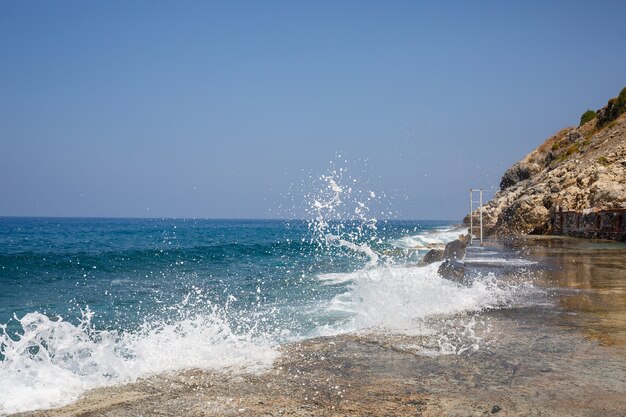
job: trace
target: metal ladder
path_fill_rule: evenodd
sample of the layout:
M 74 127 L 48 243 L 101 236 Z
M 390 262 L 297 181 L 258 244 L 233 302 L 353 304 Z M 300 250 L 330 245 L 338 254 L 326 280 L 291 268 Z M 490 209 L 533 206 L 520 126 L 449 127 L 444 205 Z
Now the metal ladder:
M 483 242 L 483 188 L 479 189 L 469 189 L 470 212 L 469 216 L 470 218 L 470 244 L 473 244 L 474 230 L 479 228 L 479 235 L 481 245 Z M 478 205 L 479 225 L 474 226 L 474 207 L 477 202 Z M 475 200 L 475 193 L 478 193 L 478 201 Z

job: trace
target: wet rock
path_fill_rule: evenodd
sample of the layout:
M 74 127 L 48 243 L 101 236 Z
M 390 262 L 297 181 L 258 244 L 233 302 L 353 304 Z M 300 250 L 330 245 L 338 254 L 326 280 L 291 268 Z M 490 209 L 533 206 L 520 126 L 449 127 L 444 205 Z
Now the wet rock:
M 447 259 L 441 264 L 438 269 L 438 273 L 442 278 L 461 284 L 466 285 L 465 274 L 465 265 L 457 261 Z
M 443 259 L 451 260 L 455 260 L 462 259 L 465 255 L 467 245 L 468 241 L 465 237 L 461 239 L 457 239 L 447 244 L 446 245 L 442 255 Z
M 469 235 L 463 235 L 451 242 L 447 243 L 444 249 L 433 249 L 426 253 L 426 254 L 419 263 L 420 266 L 431 264 L 435 262 L 439 262 L 443 260 L 460 260 L 465 256 L 466 248 L 469 241 Z
M 442 261 L 444 258 L 444 250 L 438 249 L 431 249 L 430 251 L 426 253 L 422 259 L 420 260 L 419 265 L 428 265 L 433 263 L 436 262 Z

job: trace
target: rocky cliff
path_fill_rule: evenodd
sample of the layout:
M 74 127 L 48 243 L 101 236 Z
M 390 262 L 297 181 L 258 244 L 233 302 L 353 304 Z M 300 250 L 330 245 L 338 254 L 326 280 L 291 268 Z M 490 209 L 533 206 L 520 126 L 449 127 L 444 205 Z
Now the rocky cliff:
M 499 235 L 522 234 L 546 234 L 552 232 L 552 220 L 556 212 L 562 210 L 575 210 L 582 211 L 621 208 L 626 208 L 626 87 L 617 98 L 611 99 L 607 105 L 598 111 L 589 111 L 582 115 L 580 126 L 565 128 L 552 136 L 505 172 L 501 181 L 500 190 L 484 208 L 483 216 L 486 233 Z

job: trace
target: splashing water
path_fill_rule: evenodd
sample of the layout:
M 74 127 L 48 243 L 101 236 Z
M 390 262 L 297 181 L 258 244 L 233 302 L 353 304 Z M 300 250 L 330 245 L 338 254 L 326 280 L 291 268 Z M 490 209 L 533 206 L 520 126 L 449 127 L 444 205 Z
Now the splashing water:
M 310 217 L 309 227 L 312 237 L 311 242 L 317 244 L 324 250 L 334 247 L 344 248 L 353 253 L 365 255 L 368 260 L 367 266 L 371 268 L 377 266 L 382 256 L 370 247 L 371 242 L 382 242 L 377 235 L 377 219 L 368 215 L 370 210 L 369 205 L 377 199 L 375 191 L 364 191 L 358 190 L 358 179 L 349 176 L 347 169 L 343 168 L 331 168 L 330 172 L 318 178 L 319 185 L 314 193 L 307 196 L 311 201 L 310 208 L 306 210 Z M 348 185 L 339 185 L 344 182 L 348 182 Z
M 309 227 L 314 242 L 327 252 L 335 247 L 348 249 L 344 256 L 363 254 L 369 259 L 364 268 L 349 272 L 321 274 L 317 277 L 323 285 L 344 286 L 345 290 L 321 306 L 316 314 L 336 318 L 318 327 L 316 335 L 329 335 L 366 330 L 390 330 L 407 334 L 437 334 L 437 354 L 461 353 L 480 348 L 481 338 L 476 331 L 475 315 L 484 310 L 506 306 L 528 295 L 528 285 L 499 282 L 492 273 L 476 279 L 471 286 L 465 287 L 441 278 L 437 272 L 439 263 L 419 268 L 409 268 L 392 256 L 379 253 L 371 246 L 390 243 L 397 248 L 419 250 L 445 245 L 466 231 L 461 228 L 448 226 L 430 229 L 424 233 L 410 234 L 385 242 L 378 235 L 378 220 L 367 216 L 369 202 L 377 195 L 372 191 L 363 193 L 355 192 L 357 181 L 349 176 L 346 170 L 336 168 L 319 178 L 319 190 L 312 198 Z M 456 316 L 453 327 L 449 318 Z M 439 316 L 447 318 L 440 320 L 432 320 Z M 430 348 L 429 355 L 436 351 Z
M 528 283 L 505 283 L 497 280 L 493 274 L 477 278 L 469 288 L 441 278 L 437 273 L 438 264 L 432 264 L 424 267 L 413 268 L 390 266 L 361 270 L 346 274 L 331 274 L 319 276 L 321 281 L 331 285 L 339 283 L 348 283 L 348 290 L 332 299 L 325 307 L 327 314 L 342 315 L 346 319 L 336 325 L 325 328 L 322 334 L 332 334 L 369 329 L 387 329 L 409 334 L 415 330 L 422 331 L 420 325 L 436 316 L 449 317 L 458 314 L 477 313 L 486 309 L 499 308 L 511 305 L 529 295 L 531 288 Z M 447 349 L 442 349 L 440 353 L 447 353 Z
M 23 335 L 10 337 L 5 324 L 0 329 L 0 352 L 5 358 L 0 364 L 0 414 L 62 405 L 77 399 L 80 394 L 92 388 L 135 381 L 140 378 L 164 372 L 193 368 L 239 372 L 259 372 L 270 366 L 277 355 L 273 338 L 263 334 L 256 334 L 253 327 L 246 331 L 235 332 L 226 318 L 229 309 L 210 305 L 206 314 L 188 314 L 181 310 L 176 320 L 145 323 L 141 328 L 134 332 L 125 332 L 96 330 L 92 324 L 93 314 L 89 309 L 84 311 L 79 324 L 74 325 L 59 318 L 53 320 L 44 314 L 30 313 L 17 320 L 23 329 Z

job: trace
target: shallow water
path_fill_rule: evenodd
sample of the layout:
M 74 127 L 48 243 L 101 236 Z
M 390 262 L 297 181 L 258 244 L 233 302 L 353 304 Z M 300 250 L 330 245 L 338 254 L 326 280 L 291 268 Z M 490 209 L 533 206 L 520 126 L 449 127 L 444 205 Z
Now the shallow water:
M 618 242 L 554 237 L 525 237 L 506 242 L 506 246 L 523 252 L 526 258 L 540 262 L 542 267 L 534 273 L 534 283 L 549 290 L 550 299 L 568 314 L 563 315 L 563 322 L 581 329 L 587 337 L 596 339 L 603 344 L 626 344 L 626 244 Z

